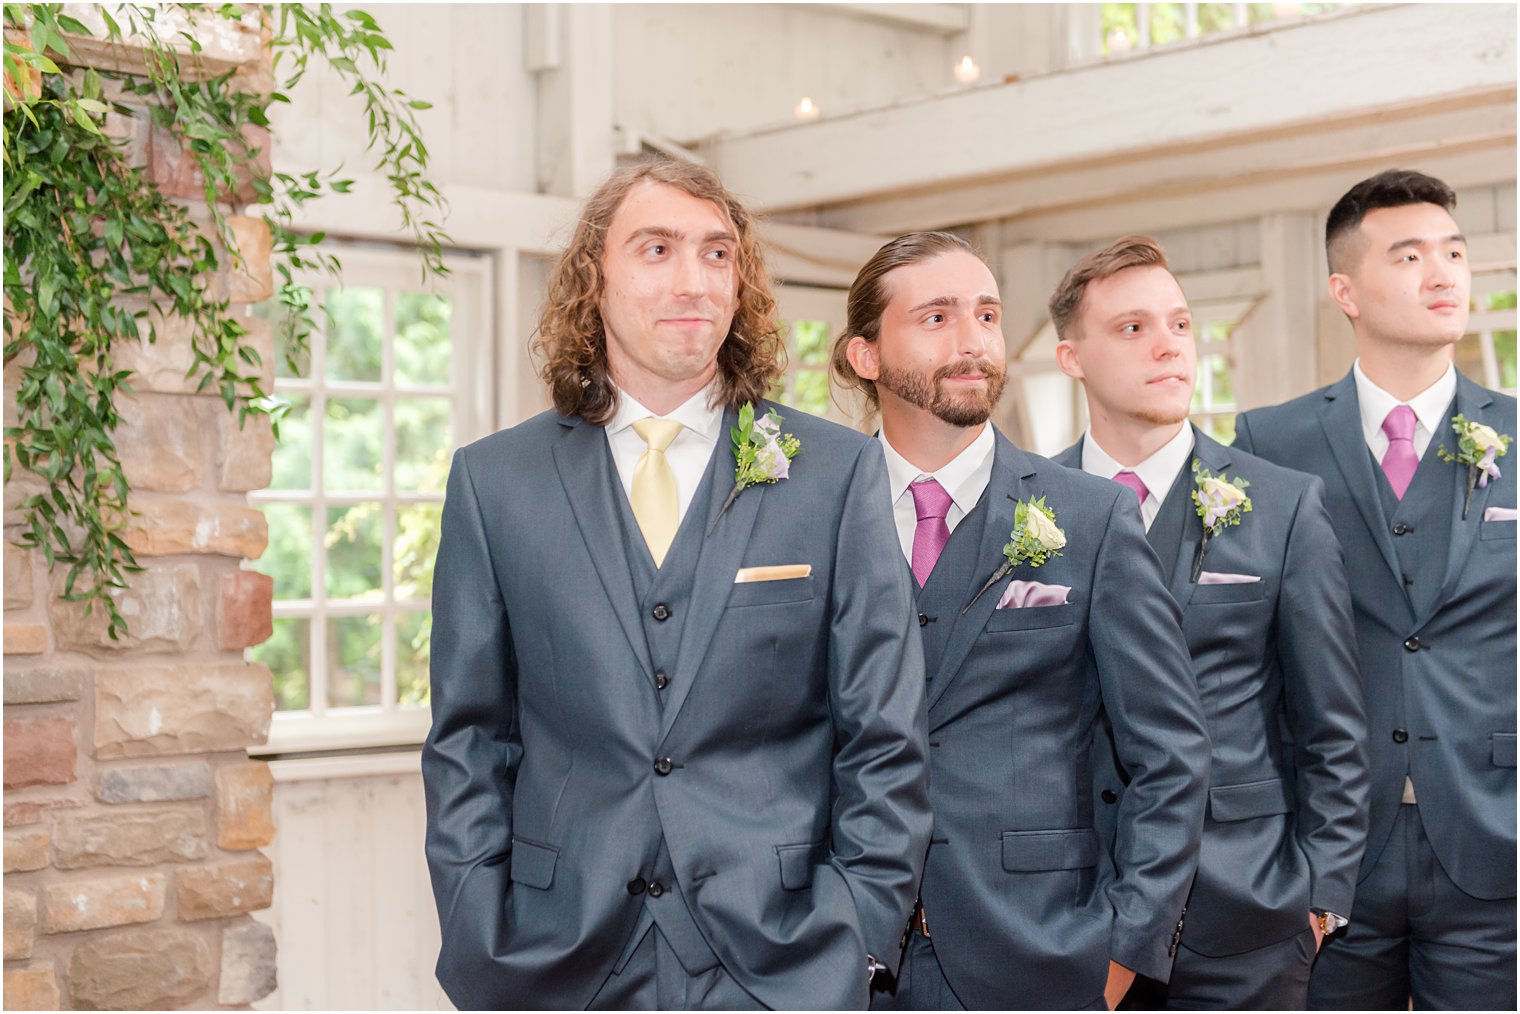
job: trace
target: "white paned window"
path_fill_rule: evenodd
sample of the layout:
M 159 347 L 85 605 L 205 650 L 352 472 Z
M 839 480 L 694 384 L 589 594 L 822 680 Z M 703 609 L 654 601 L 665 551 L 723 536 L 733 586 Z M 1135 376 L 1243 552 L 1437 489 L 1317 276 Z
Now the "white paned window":
M 414 253 L 355 249 L 338 251 L 344 267 L 341 285 L 320 274 L 298 280 L 310 288 L 318 324 L 306 362 L 279 365 L 273 396 L 285 405 L 270 487 L 249 496 L 267 515 L 270 547 L 254 567 L 274 578 L 274 635 L 249 653 L 271 667 L 278 706 L 268 750 L 284 752 L 419 742 L 428 728 L 428 662 L 431 582 L 446 480 L 453 449 L 483 433 L 489 380 L 494 374 L 482 336 L 490 333 L 486 260 L 451 256 L 448 277 L 422 281 Z
M 769 395 L 772 399 L 805 412 L 848 425 L 855 423 L 851 412 L 840 408 L 836 401 L 852 409 L 856 401 L 850 392 L 839 392 L 836 398 L 831 387 L 829 366 L 833 343 L 838 330 L 844 323 L 846 294 L 843 290 L 783 284 L 778 291 L 778 311 L 786 348 L 786 370 Z
M 1354 5 L 1344 3 L 1103 3 L 1102 8 L 1103 52 L 1105 56 L 1116 56 L 1166 46 L 1223 32 L 1236 31 L 1271 22 L 1289 21 Z
M 1236 376 L 1235 330 L 1257 302 L 1254 298 L 1191 302 L 1197 361 L 1195 387 L 1189 417 L 1203 431 L 1223 443 L 1232 443 L 1235 435 L 1235 417 L 1238 411 Z
M 1454 357 L 1458 368 L 1471 379 L 1488 388 L 1515 395 L 1517 386 L 1517 276 L 1514 268 L 1477 273 L 1473 275 L 1469 332 L 1454 348 Z

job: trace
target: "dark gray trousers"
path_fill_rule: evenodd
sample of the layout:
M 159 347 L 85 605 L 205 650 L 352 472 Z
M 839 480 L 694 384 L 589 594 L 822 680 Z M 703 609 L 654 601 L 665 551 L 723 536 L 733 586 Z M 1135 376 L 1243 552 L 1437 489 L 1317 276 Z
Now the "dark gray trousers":
M 1233 956 L 1204 956 L 1182 945 L 1178 950 L 1169 982 L 1165 984 L 1140 976 L 1121 1004 L 1121 1010 L 1304 1010 L 1310 971 L 1315 956 L 1313 934 L 1306 909 L 1304 930 L 1285 940 Z
M 734 980 L 720 964 L 694 976 L 687 973 L 657 925 L 650 925 L 634 951 L 620 971 L 611 972 L 587 1008 L 594 1010 L 762 1010 L 766 1008 Z
M 1450 881 L 1431 848 L 1416 805 L 1401 805 L 1388 842 L 1369 875 L 1358 885 L 1349 927 L 1327 940 L 1315 964 L 1308 989 L 1310 1009 L 1407 1010 L 1412 999 L 1413 1009 L 1515 1010 L 1516 1006 L 1516 898 L 1489 900 L 1473 898 Z

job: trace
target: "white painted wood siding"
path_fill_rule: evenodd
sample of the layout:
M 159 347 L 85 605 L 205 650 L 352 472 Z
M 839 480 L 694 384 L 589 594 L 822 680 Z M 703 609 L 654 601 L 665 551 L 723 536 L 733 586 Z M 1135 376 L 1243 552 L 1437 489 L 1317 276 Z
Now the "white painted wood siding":
M 331 760 L 274 762 L 276 839 L 268 851 L 275 866 L 274 906 L 255 917 L 273 927 L 278 945 L 279 989 L 255 1006 L 261 1010 L 453 1010 L 433 976 L 440 936 L 423 850 L 425 815 L 417 752 L 363 756 Z

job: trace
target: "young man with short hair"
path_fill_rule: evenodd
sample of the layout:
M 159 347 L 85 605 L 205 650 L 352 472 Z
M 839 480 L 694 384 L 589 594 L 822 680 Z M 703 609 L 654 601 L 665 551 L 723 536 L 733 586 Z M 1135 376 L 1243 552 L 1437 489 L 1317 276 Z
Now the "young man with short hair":
M 1126 486 L 1126 503 L 1140 514 L 1178 604 L 1213 747 L 1203 841 L 1181 946 L 1168 983 L 1140 982 L 1127 1000 L 1133 1005 L 1188 1009 L 1303 1009 L 1313 959 L 1323 935 L 1350 912 L 1366 826 L 1365 725 L 1346 577 L 1319 480 L 1221 445 L 1187 422 L 1197 369 L 1191 311 L 1159 245 L 1148 237 L 1128 236 L 1081 259 L 1069 270 L 1050 300 L 1061 369 L 1084 384 L 1091 426 L 1081 439 L 1054 460 Z M 1123 793 L 1120 772 L 1110 768 L 1113 791 Z
M 1514 455 L 1504 456 L 1516 422 L 1516 399 L 1481 388 L 1453 369 L 1450 350 L 1466 331 L 1471 279 L 1464 238 L 1451 214 L 1455 196 L 1443 182 L 1417 172 L 1389 170 L 1356 184 L 1331 209 L 1326 229 L 1330 295 L 1352 323 L 1359 357 L 1343 380 L 1283 405 L 1246 412 L 1238 418 L 1236 447 L 1323 478 L 1329 511 L 1346 554 L 1365 695 L 1371 770 L 1370 828 L 1350 925 L 1324 945 L 1312 974 L 1308 999 L 1313 1008 L 1386 1009 L 1426 1008 L 1513 1009 L 1516 999 L 1516 572 Z

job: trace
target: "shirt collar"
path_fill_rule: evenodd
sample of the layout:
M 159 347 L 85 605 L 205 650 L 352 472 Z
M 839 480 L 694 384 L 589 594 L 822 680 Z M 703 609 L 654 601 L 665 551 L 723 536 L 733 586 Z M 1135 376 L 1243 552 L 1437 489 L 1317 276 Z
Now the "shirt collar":
M 1414 411 L 1418 421 L 1432 437 L 1440 431 L 1445 419 L 1445 412 L 1455 395 L 1457 383 L 1454 366 L 1449 364 L 1441 377 L 1422 392 L 1407 402 L 1402 402 L 1376 384 L 1361 370 L 1359 357 L 1353 364 L 1353 373 L 1365 438 L 1370 442 L 1381 427 L 1389 412 L 1401 404 L 1406 404 Z
M 709 385 L 663 417 L 681 423 L 683 427 L 710 443 L 716 443 L 722 427 L 723 407 L 713 404 L 720 389 L 719 380 L 715 377 Z M 626 392 L 619 390 L 618 407 L 612 418 L 605 427 L 609 436 L 617 434 L 643 419 L 655 417 L 654 413 Z
M 888 440 L 884 428 L 879 434 L 888 471 L 891 500 L 895 503 L 911 483 L 926 477 L 935 479 L 951 496 L 955 504 L 964 513 L 969 513 L 980 499 L 990 477 L 995 445 L 991 424 L 984 424 L 982 431 L 963 451 L 935 472 L 923 472 L 897 452 Z
M 1089 429 L 1084 436 L 1082 455 L 1082 470 L 1110 480 L 1121 471 L 1128 470 L 1137 475 L 1150 493 L 1158 502 L 1165 498 L 1183 467 L 1187 464 L 1194 448 L 1193 426 L 1184 422 L 1177 434 L 1145 460 L 1134 466 L 1124 466 L 1111 457 L 1098 443 Z

